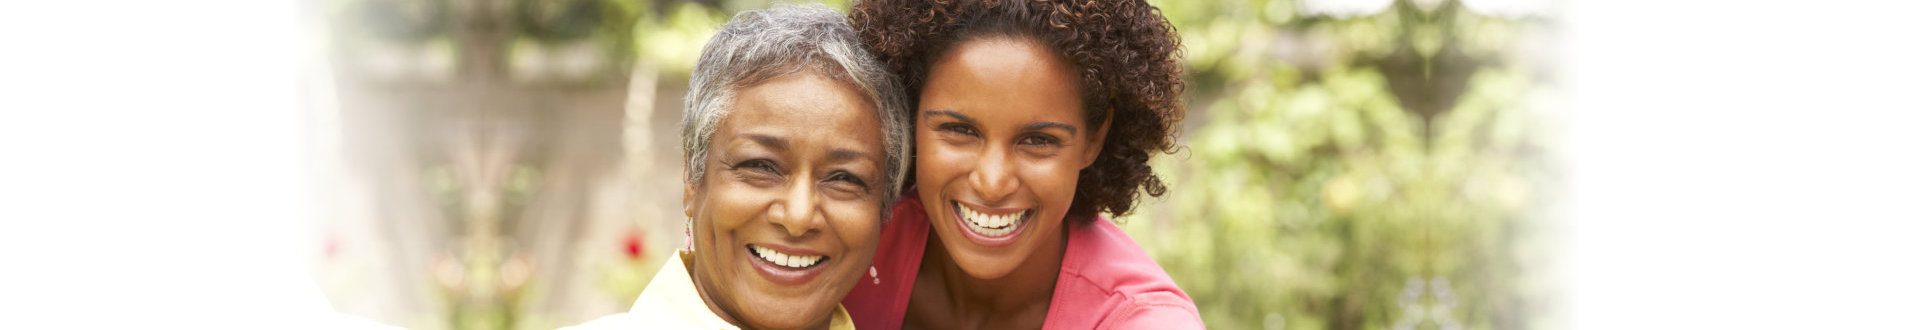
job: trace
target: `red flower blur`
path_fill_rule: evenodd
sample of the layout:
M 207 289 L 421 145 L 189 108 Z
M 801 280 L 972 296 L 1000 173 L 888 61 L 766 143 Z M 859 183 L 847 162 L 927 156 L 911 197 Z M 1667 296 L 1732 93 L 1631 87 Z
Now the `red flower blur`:
M 644 239 L 640 230 L 629 230 L 623 238 L 622 243 L 625 253 L 629 260 L 637 260 L 644 255 L 645 249 Z

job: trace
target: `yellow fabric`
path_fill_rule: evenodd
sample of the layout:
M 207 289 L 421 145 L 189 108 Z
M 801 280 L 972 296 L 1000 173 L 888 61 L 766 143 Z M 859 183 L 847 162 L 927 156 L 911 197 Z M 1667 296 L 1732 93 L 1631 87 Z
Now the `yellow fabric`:
M 576 326 L 562 329 L 706 329 L 737 330 L 741 328 L 723 320 L 710 309 L 700 295 L 689 274 L 693 265 L 691 256 L 683 252 L 674 254 L 648 284 L 629 312 L 604 317 Z M 830 330 L 853 330 L 854 326 L 850 316 L 842 306 L 836 305 L 829 324 Z

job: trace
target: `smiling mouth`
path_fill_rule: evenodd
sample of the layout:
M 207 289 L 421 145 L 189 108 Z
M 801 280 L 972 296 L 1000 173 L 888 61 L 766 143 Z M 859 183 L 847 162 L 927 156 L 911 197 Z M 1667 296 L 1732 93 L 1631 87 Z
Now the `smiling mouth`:
M 749 244 L 745 247 L 756 257 L 773 265 L 796 270 L 814 268 L 824 263 L 829 257 L 818 255 L 792 255 L 780 252 L 773 249 Z
M 994 214 L 977 211 L 966 207 L 958 202 L 952 203 L 965 224 L 974 232 L 987 237 L 996 238 L 1010 235 L 1030 218 L 1033 213 L 1031 209 L 1027 209 L 1012 213 L 1002 214 Z

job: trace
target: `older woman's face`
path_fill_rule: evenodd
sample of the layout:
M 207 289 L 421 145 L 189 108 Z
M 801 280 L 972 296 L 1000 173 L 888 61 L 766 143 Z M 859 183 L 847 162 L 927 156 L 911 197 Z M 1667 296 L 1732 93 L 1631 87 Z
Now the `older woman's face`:
M 1092 163 L 1100 149 L 1102 128 L 1086 123 L 1075 76 L 1070 64 L 1043 45 L 1026 39 L 1000 37 L 961 42 L 932 66 L 921 96 L 915 123 L 918 191 L 935 231 L 956 264 L 972 278 L 999 279 L 1021 265 L 1042 245 L 1058 243 L 1064 218 L 1073 200 L 1079 171 Z
M 708 302 L 747 328 L 807 328 L 823 326 L 842 297 L 849 292 L 871 262 L 880 235 L 884 161 L 883 132 L 874 105 L 851 86 L 804 70 L 738 91 L 732 111 L 718 125 L 710 143 L 703 183 L 687 185 L 685 206 L 695 234 L 695 279 Z

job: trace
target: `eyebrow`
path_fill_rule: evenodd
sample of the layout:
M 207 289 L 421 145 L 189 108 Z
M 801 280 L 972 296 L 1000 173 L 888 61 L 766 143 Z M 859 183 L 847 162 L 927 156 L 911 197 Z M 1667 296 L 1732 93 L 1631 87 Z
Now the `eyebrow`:
M 1069 135 L 1073 135 L 1077 134 L 1078 130 L 1076 126 L 1068 124 L 1056 122 L 1039 122 L 1027 124 L 1021 128 L 1025 131 L 1036 131 L 1048 128 L 1059 128 L 1067 131 Z M 925 115 L 931 116 L 935 115 L 948 116 L 970 124 L 978 124 L 978 122 L 972 118 L 953 110 L 940 109 L 924 110 Z
M 782 138 L 764 134 L 746 133 L 745 137 L 757 143 L 773 149 L 782 150 L 788 149 L 789 142 Z
M 1077 127 L 1068 124 L 1056 122 L 1039 122 L 1035 123 L 1031 123 L 1023 126 L 1023 129 L 1027 131 L 1036 131 L 1048 128 L 1059 128 L 1067 131 L 1070 136 L 1077 134 Z
M 856 150 L 843 148 L 834 148 L 828 151 L 828 159 L 832 161 L 839 161 L 865 159 L 867 158 L 868 154 L 864 152 Z
M 766 147 L 777 150 L 788 150 L 789 144 L 786 139 L 766 134 L 746 133 L 744 136 L 748 139 Z M 842 161 L 868 158 L 869 154 L 865 152 L 857 150 L 845 148 L 831 148 L 828 153 L 828 159 L 832 161 Z
M 932 110 L 926 110 L 924 113 L 929 116 L 936 115 L 942 115 L 952 117 L 963 122 L 971 124 L 976 124 L 979 122 L 972 118 L 962 114 L 956 111 L 943 109 L 934 109 Z

